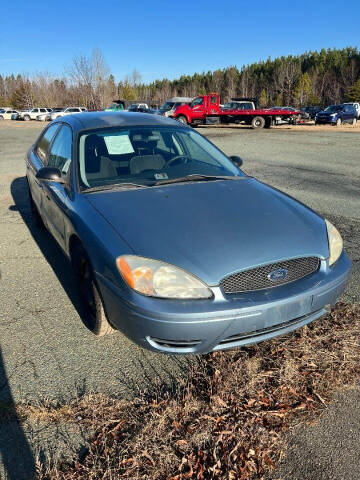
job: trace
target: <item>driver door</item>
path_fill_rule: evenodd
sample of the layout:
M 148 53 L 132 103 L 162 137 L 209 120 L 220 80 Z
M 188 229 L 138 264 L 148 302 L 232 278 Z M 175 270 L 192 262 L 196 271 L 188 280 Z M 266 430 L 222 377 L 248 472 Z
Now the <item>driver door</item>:
M 205 108 L 205 98 L 203 97 L 198 97 L 193 100 L 191 105 L 192 111 L 192 118 L 195 119 L 202 119 L 206 113 Z
M 48 228 L 61 247 L 65 249 L 65 213 L 69 206 L 69 191 L 70 175 L 72 159 L 72 131 L 70 126 L 63 124 L 57 134 L 50 148 L 48 155 L 48 166 L 59 168 L 63 178 L 67 181 L 67 184 L 62 184 L 55 182 L 43 182 L 44 187 L 43 192 L 43 210 Z

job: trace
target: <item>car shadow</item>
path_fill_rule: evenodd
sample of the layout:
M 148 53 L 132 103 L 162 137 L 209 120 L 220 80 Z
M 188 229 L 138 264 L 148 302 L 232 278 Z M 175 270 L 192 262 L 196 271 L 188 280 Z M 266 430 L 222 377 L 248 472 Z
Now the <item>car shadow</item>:
M 19 212 L 31 235 L 48 263 L 57 277 L 84 324 L 87 326 L 81 307 L 79 299 L 74 275 L 70 263 L 50 234 L 45 228 L 40 229 L 36 226 L 31 213 L 27 180 L 25 176 L 14 179 L 11 185 L 11 195 L 15 204 L 9 208 Z
M 0 349 L 0 445 L 0 456 L 2 460 L 2 465 L 0 471 L 0 478 L 3 478 L 1 470 L 2 470 L 7 480 L 29 480 L 36 477 L 36 464 L 33 452 L 28 441 L 19 416 L 16 409 L 9 384 L 1 348 Z

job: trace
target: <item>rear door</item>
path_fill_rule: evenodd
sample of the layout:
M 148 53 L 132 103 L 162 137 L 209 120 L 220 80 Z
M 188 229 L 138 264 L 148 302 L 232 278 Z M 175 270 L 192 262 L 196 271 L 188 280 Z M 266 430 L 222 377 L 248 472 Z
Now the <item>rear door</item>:
M 36 174 L 40 168 L 47 165 L 47 156 L 50 145 L 59 127 L 59 124 L 52 124 L 46 129 L 35 144 L 29 151 L 27 155 L 26 166 L 27 171 L 26 173 L 32 198 L 38 209 L 39 213 L 43 216 L 42 209 L 42 192 L 44 183 L 36 178 Z
M 43 210 L 48 228 L 61 247 L 65 249 L 65 225 L 64 218 L 66 207 L 69 202 L 69 178 L 72 159 L 72 131 L 69 125 L 63 124 L 57 134 L 50 147 L 48 154 L 48 166 L 54 167 L 58 168 L 67 184 L 62 184 L 55 182 L 44 182 L 43 195 Z

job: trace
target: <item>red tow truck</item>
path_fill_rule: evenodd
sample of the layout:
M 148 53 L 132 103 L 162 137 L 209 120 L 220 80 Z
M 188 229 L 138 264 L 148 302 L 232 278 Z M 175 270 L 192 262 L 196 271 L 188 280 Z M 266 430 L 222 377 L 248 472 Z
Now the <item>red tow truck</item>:
M 183 123 L 195 126 L 205 124 L 220 124 L 241 123 L 251 125 L 253 129 L 268 128 L 276 124 L 277 119 L 287 120 L 296 123 L 300 118 L 300 111 L 277 109 L 258 109 L 254 108 L 248 109 L 222 109 L 220 106 L 220 96 L 214 92 L 206 95 L 201 95 L 194 98 L 190 104 L 180 106 L 174 111 L 173 118 Z

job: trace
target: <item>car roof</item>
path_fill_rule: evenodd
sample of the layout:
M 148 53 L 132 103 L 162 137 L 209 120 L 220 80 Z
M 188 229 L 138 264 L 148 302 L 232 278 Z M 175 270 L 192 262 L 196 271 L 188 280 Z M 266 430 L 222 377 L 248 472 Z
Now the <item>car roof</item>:
M 80 113 L 59 118 L 58 122 L 67 123 L 76 131 L 103 128 L 135 126 L 165 126 L 182 127 L 184 126 L 177 121 L 163 116 L 146 113 L 130 112 L 108 112 L 103 111 L 99 112 L 94 112 Z

